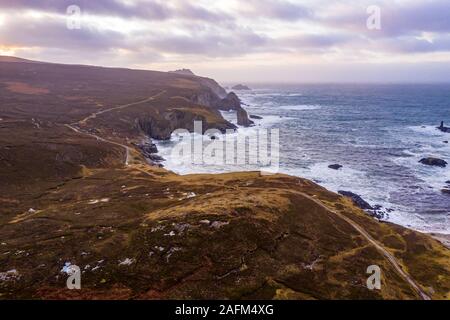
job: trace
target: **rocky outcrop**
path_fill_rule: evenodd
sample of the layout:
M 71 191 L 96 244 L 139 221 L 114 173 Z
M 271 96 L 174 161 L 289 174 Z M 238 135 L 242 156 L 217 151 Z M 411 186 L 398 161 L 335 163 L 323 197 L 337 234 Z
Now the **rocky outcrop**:
M 180 70 L 171 71 L 168 73 L 173 73 L 181 75 L 188 76 L 188 80 L 190 77 L 190 79 L 195 78 L 195 81 L 199 83 L 200 85 L 210 89 L 217 97 L 221 99 L 225 98 L 227 94 L 226 90 L 222 87 L 214 80 L 210 78 L 202 77 L 198 76 L 189 69 L 178 69 Z M 202 104 L 205 105 L 209 105 L 207 104 Z
M 180 69 L 173 71 L 169 71 L 169 73 L 173 73 L 185 75 L 195 76 L 195 74 L 189 69 Z
M 427 157 L 429 158 L 424 158 L 419 161 L 420 163 L 431 166 L 446 167 L 447 164 L 449 164 L 445 161 L 441 159 L 432 157 Z
M 177 129 L 185 129 L 191 132 L 194 130 L 194 121 L 201 121 L 203 133 L 209 129 L 217 129 L 223 133 L 228 129 L 236 129 L 236 126 L 222 119 L 217 121 L 210 121 L 204 116 L 188 110 L 178 110 L 168 110 L 158 117 L 139 118 L 137 125 L 145 134 L 153 139 L 160 140 L 169 140 L 173 131 Z
M 373 210 L 374 208 L 360 196 L 354 193 L 347 191 L 338 191 L 338 193 L 342 195 L 351 199 L 356 206 L 364 210 Z
M 246 126 L 250 126 L 254 123 L 249 118 L 247 112 L 242 107 L 239 97 L 233 92 L 227 94 L 225 89 L 220 86 L 214 79 L 199 77 L 192 74 L 190 78 L 194 77 L 204 89 L 197 91 L 187 98 L 196 104 L 210 107 L 216 110 L 222 110 L 226 111 L 233 110 L 237 112 L 237 120 L 238 125 Z M 175 71 L 174 73 L 181 73 L 185 75 L 191 70 L 184 69 Z
M 351 199 L 354 205 L 362 209 L 370 216 L 376 219 L 381 220 L 386 219 L 389 217 L 389 213 L 393 212 L 393 209 L 387 208 L 382 207 L 384 206 L 378 205 L 371 205 L 360 196 L 352 192 L 346 191 L 338 191 L 338 193 L 346 197 Z
M 242 108 L 239 108 L 237 111 L 237 123 L 238 125 L 248 127 L 254 124 L 254 122 L 249 119 L 248 116 L 247 112 Z
M 338 170 L 343 167 L 342 165 L 338 164 L 331 164 L 333 165 L 329 165 L 328 168 L 336 170 Z
M 444 121 L 441 121 L 441 125 L 438 127 L 436 128 L 443 132 L 450 133 L 450 127 L 445 127 L 444 125 Z
M 163 161 L 165 160 L 165 159 L 157 154 L 158 152 L 157 146 L 153 143 L 149 142 L 141 142 L 143 143 L 135 144 L 133 143 L 141 152 L 143 156 L 147 159 L 153 164 L 158 164 Z
M 250 90 L 252 89 L 248 87 L 248 86 L 240 84 L 233 86 L 232 89 L 235 90 L 241 91 L 246 90 Z
M 225 98 L 227 94 L 226 90 L 222 87 L 214 80 L 213 79 L 200 77 L 199 79 L 200 83 L 206 87 L 207 87 L 216 95 L 221 99 Z
M 206 106 L 217 109 L 217 106 L 220 105 L 221 99 L 221 98 L 211 90 L 206 91 L 205 89 L 205 91 L 197 92 L 190 96 L 189 100 L 196 104 L 204 106 Z
M 247 113 L 241 106 L 241 102 L 237 95 L 233 92 L 230 92 L 225 98 L 221 100 L 217 103 L 217 107 L 219 110 L 223 110 L 227 111 L 231 110 L 235 110 L 237 115 L 237 123 L 238 125 L 247 127 L 253 125 L 254 123 L 249 118 Z
M 237 95 L 233 92 L 229 92 L 226 97 L 218 102 L 217 107 L 221 110 L 227 110 L 225 111 L 232 110 L 236 110 L 241 109 L 241 102 Z

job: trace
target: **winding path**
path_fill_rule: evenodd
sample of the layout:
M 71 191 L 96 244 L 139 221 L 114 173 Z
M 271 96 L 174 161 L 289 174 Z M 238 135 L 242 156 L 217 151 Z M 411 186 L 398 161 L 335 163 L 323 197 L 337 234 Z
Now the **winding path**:
M 111 144 L 116 145 L 122 147 L 126 150 L 125 164 L 127 167 L 129 163 L 130 151 L 131 148 L 123 144 L 102 138 L 96 135 L 90 133 L 84 132 L 76 128 L 71 125 L 67 124 L 64 125 L 77 133 L 93 137 L 100 141 Z
M 299 193 L 306 198 L 312 201 L 329 212 L 335 215 L 349 224 L 361 235 L 381 253 L 382 253 L 398 273 L 423 300 L 432 300 L 420 287 L 414 280 L 414 279 L 403 270 L 396 258 L 381 245 L 365 230 L 351 219 L 340 213 L 332 210 L 316 199 L 304 193 Z M 152 100 L 164 92 L 163 90 L 161 92 L 144 100 L 126 104 L 100 111 L 92 114 L 74 124 L 66 124 L 64 125 L 77 133 L 93 137 L 100 141 L 122 147 L 126 150 L 125 166 L 129 165 L 130 150 L 132 149 L 129 146 L 113 141 L 97 136 L 97 135 L 85 132 L 74 126 L 83 123 L 85 123 L 89 120 L 94 118 L 98 115 L 116 110 L 125 108 L 148 102 Z M 142 171 L 147 174 L 149 173 Z
M 132 106 L 148 102 L 152 100 L 156 97 L 164 92 L 164 91 L 161 92 L 153 96 L 143 100 L 131 103 L 126 104 L 111 108 L 102 110 L 94 113 L 81 120 L 77 122 L 79 124 L 87 122 L 89 120 L 94 118 L 98 115 L 112 111 L 126 108 Z
M 118 146 L 119 146 L 125 149 L 126 156 L 125 157 L 125 166 L 129 165 L 131 147 L 114 141 L 103 138 L 94 134 L 85 132 L 74 126 L 81 124 L 85 124 L 88 120 L 92 119 L 101 114 L 137 105 L 145 103 L 154 100 L 158 96 L 164 93 L 165 89 L 157 94 L 146 99 L 131 103 L 126 104 L 111 108 L 102 110 L 94 113 L 75 123 L 69 124 L 65 124 L 66 127 L 77 133 L 93 137 L 100 141 Z
M 332 210 L 326 206 L 318 200 L 304 193 L 301 193 L 303 196 L 312 201 L 329 212 L 332 213 L 349 224 L 357 231 L 370 243 L 380 252 L 385 256 L 390 263 L 398 273 L 420 296 L 424 300 L 432 300 L 420 287 L 414 280 L 414 279 L 403 270 L 395 257 L 390 253 L 381 245 L 366 231 L 360 226 L 351 219 L 340 213 Z

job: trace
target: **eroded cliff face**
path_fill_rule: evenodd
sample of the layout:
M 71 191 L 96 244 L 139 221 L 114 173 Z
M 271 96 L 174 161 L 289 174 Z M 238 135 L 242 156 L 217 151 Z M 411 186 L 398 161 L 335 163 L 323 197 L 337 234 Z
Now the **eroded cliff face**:
M 236 110 L 242 109 L 241 104 L 241 102 L 237 95 L 233 92 L 229 92 L 226 97 L 218 102 L 217 107 L 221 110 L 226 110 L 224 111 L 232 110 Z
M 251 120 L 250 121 L 248 114 L 244 108 L 242 108 L 240 98 L 233 92 L 229 92 L 226 97 L 217 102 L 216 107 L 220 110 L 228 111 L 232 110 L 236 111 L 237 119 L 237 125 L 248 127 L 255 123 Z
M 170 139 L 172 132 L 177 129 L 185 129 L 191 132 L 194 132 L 194 121 L 202 121 L 202 133 L 209 129 L 217 129 L 223 133 L 228 129 L 237 129 L 234 125 L 222 119 L 222 122 L 217 114 L 216 120 L 209 120 L 207 115 L 198 114 L 198 113 L 188 110 L 168 110 L 158 117 L 147 117 L 138 119 L 138 126 L 145 134 L 154 139 L 161 140 L 166 140 Z
M 232 110 L 236 111 L 237 115 L 237 121 L 238 125 L 245 126 L 247 127 L 253 125 L 253 121 L 250 120 L 246 111 L 242 107 L 239 97 L 233 92 L 227 93 L 225 89 L 218 84 L 215 80 L 197 76 L 190 71 L 179 70 L 175 72 L 185 75 L 188 75 L 190 79 L 198 83 L 202 89 L 196 91 L 189 96 L 189 100 L 197 104 L 210 107 L 214 109 L 227 111 Z
M 227 95 L 227 93 L 225 89 L 218 84 L 215 80 L 208 78 L 204 78 L 200 77 L 200 83 L 205 86 L 211 89 L 215 95 L 221 99 L 225 98 Z
M 238 125 L 247 127 L 252 125 L 255 123 L 249 119 L 248 114 L 242 106 L 239 97 L 233 92 L 229 93 L 222 99 L 213 92 L 207 91 L 203 92 L 196 93 L 190 97 L 191 101 L 192 101 L 198 104 L 208 106 L 214 109 L 227 111 L 232 110 L 236 111 L 237 117 L 237 121 Z
M 253 125 L 254 123 L 253 121 L 249 119 L 248 114 L 246 110 L 242 108 L 239 108 L 237 111 L 237 124 L 241 126 L 248 127 Z

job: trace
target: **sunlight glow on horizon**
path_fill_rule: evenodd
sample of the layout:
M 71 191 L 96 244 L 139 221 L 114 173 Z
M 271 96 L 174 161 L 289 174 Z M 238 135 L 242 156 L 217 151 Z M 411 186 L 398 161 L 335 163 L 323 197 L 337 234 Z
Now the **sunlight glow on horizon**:
M 82 7 L 81 30 L 68 30 L 66 26 L 67 16 L 65 10 L 30 4 L 25 6 L 18 3 L 17 7 L 0 7 L 0 55 L 19 55 L 24 58 L 61 63 L 76 63 L 137 68 L 156 68 L 160 70 L 170 70 L 174 68 L 197 68 L 208 76 L 228 81 L 231 74 L 246 81 L 259 80 L 264 70 L 269 78 L 295 80 L 296 70 L 307 67 L 308 71 L 303 74 L 305 78 L 318 79 L 322 73 L 325 81 L 331 76 L 334 80 L 356 79 L 360 65 L 372 65 L 380 69 L 377 78 L 384 79 L 383 72 L 389 75 L 393 64 L 409 64 L 414 71 L 413 76 L 420 80 L 422 67 L 429 64 L 442 64 L 442 69 L 450 70 L 450 25 L 440 13 L 450 6 L 445 0 L 431 0 L 426 3 L 416 0 L 394 2 L 385 0 L 344 0 L 338 3 L 302 0 L 249 0 L 244 3 L 238 0 L 198 1 L 176 0 L 139 2 L 141 1 L 118 1 L 114 6 L 92 6 Z M 378 3 L 384 11 L 383 29 L 377 31 L 366 30 L 367 4 Z M 340 70 L 344 67 L 348 71 L 340 76 L 331 70 Z M 442 80 L 442 72 L 436 72 L 436 80 Z M 411 21 L 405 19 L 403 14 L 409 14 Z

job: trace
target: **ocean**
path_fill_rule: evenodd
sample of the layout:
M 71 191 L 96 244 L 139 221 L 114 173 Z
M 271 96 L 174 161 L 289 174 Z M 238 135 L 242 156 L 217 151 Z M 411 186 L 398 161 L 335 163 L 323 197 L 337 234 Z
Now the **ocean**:
M 450 195 L 441 192 L 450 178 L 450 166 L 444 168 L 427 166 L 419 163 L 420 158 L 434 156 L 450 162 L 450 144 L 443 142 L 450 140 L 450 133 L 444 133 L 436 129 L 441 121 L 446 121 L 450 127 L 450 84 L 374 84 L 360 85 L 348 84 L 272 85 L 252 85 L 253 90 L 237 92 L 249 114 L 261 116 L 262 120 L 255 120 L 256 127 L 250 128 L 239 128 L 238 134 L 261 128 L 277 128 L 280 133 L 280 172 L 310 179 L 332 191 L 344 190 L 354 192 L 373 205 L 380 205 L 390 210 L 385 220 L 421 231 L 450 234 Z M 180 174 L 201 173 L 212 173 L 251 170 L 250 166 L 210 166 L 187 163 L 180 164 L 171 152 L 176 144 L 175 140 L 157 143 L 160 153 L 166 160 L 163 164 L 168 169 Z M 224 118 L 236 123 L 234 112 L 223 112 Z M 331 163 L 344 166 L 338 170 L 327 168 Z

